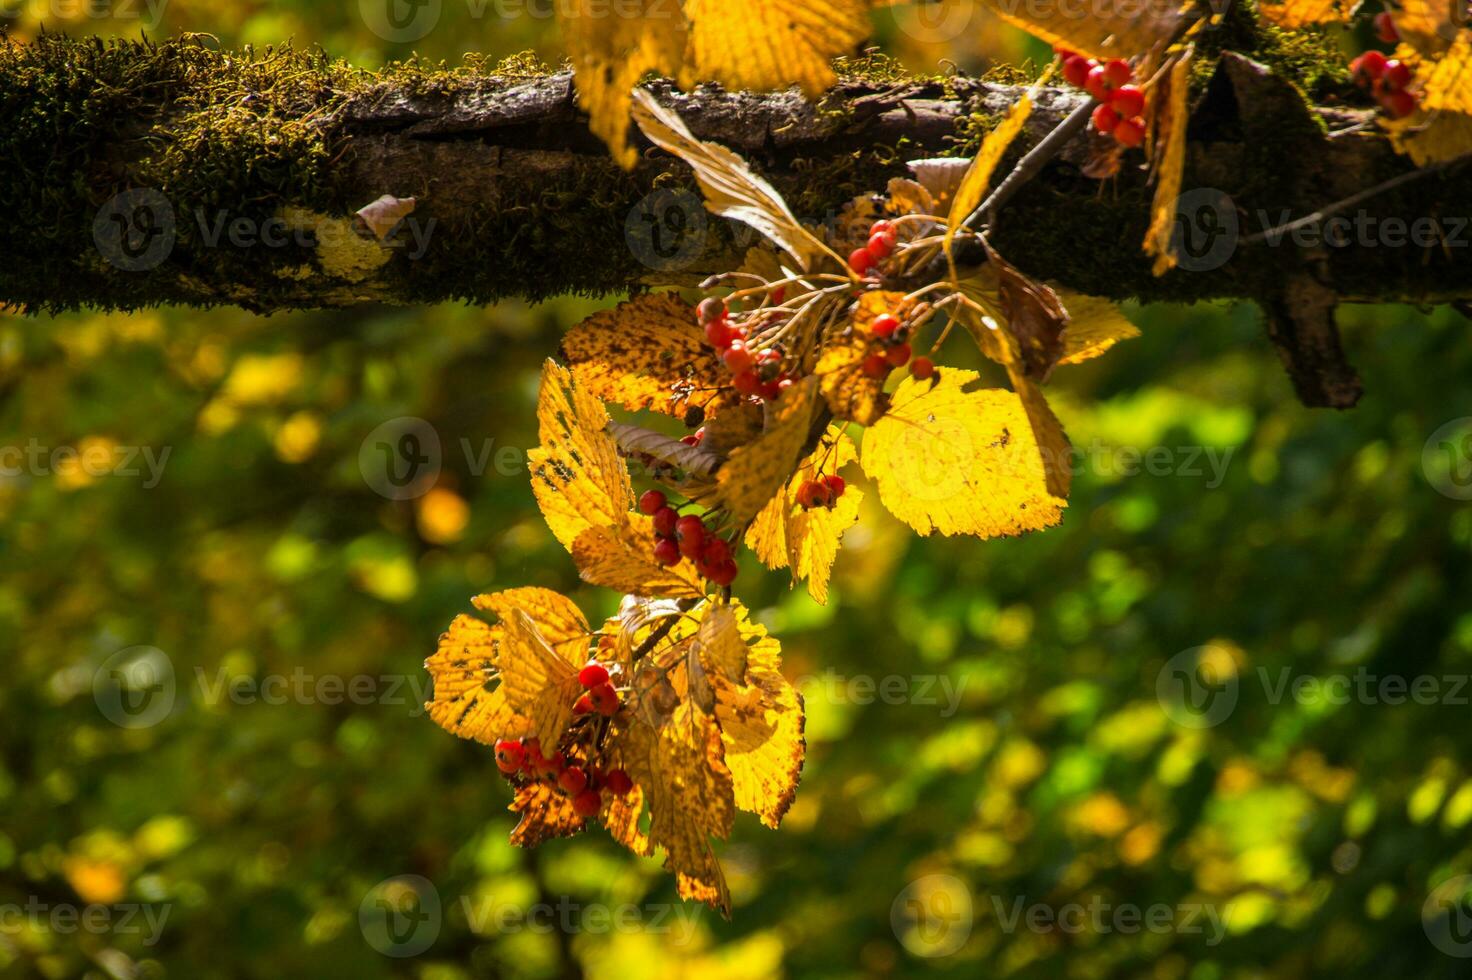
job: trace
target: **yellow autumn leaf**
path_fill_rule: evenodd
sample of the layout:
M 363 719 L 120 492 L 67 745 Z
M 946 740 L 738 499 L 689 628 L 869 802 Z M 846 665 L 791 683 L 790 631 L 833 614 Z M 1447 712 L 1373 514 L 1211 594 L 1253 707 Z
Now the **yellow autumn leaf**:
M 810 376 L 789 388 L 776 402 L 767 405 L 763 434 L 752 442 L 733 451 L 717 473 L 716 502 L 729 513 L 736 526 L 746 525 L 782 489 L 796 465 L 800 454 L 809 437 L 817 402 L 817 380 Z
M 549 359 L 544 364 L 537 408 L 541 445 L 527 453 L 534 494 L 547 524 L 560 543 L 570 551 L 576 538 L 590 527 L 620 525 L 634 509 L 632 483 L 614 440 L 604 431 L 610 420 L 602 403 L 576 385 L 567 370 Z
M 853 53 L 870 32 L 869 0 L 683 0 L 686 13 L 690 20 L 690 62 L 685 71 L 685 81 L 715 80 L 732 90 L 782 89 L 796 83 L 809 96 L 817 96 L 837 80 L 830 63 L 835 56 Z
M 1009 378 L 1025 412 L 1045 473 L 1047 490 L 1054 497 L 1066 500 L 1071 487 L 1072 473 L 1071 447 L 1059 421 L 1046 400 L 1038 383 L 1026 375 L 1016 363 L 1008 366 Z
M 520 815 L 520 820 L 510 833 L 510 844 L 521 847 L 533 847 L 548 840 L 572 836 L 585 828 L 586 820 L 576 814 L 570 797 L 559 792 L 555 783 L 529 779 L 515 787 L 513 800 L 507 809 Z
M 582 663 L 572 663 L 552 648 L 531 619 L 519 609 L 512 609 L 509 617 L 502 623 L 503 639 L 499 649 L 500 690 L 511 710 L 528 722 L 525 732 L 508 733 L 503 737 L 534 736 L 545 746 L 555 746 L 572 719 L 572 707 L 581 690 L 577 675 Z
M 824 345 L 813 373 L 819 378 L 819 389 L 833 417 L 868 426 L 884 414 L 888 399 L 884 394 L 885 377 L 870 377 L 862 369 L 864 358 L 879 349 L 872 343 L 872 320 L 882 314 L 891 314 L 903 318 L 907 311 L 903 294 L 895 291 L 870 290 L 860 296 L 850 317 L 845 332 L 829 339 Z
M 834 425 L 827 430 L 816 449 L 805 459 L 782 492 L 774 497 L 752 522 L 745 539 L 747 545 L 768 568 L 791 567 L 792 583 L 806 579 L 810 596 L 819 603 L 826 603 L 830 573 L 843 533 L 857 522 L 863 492 L 855 486 L 848 486 L 831 508 L 819 507 L 804 510 L 797 503 L 799 488 L 806 482 L 837 474 L 841 468 L 857 458 L 853 443 L 840 426 Z
M 1015 393 L 997 389 L 967 390 L 979 378 L 975 372 L 946 368 L 935 384 L 906 379 L 894 394 L 889 412 L 864 434 L 860 464 L 876 486 L 884 506 L 919 533 L 972 534 L 984 537 L 1012 535 L 1056 525 L 1067 502 L 1049 491 L 1047 472 L 1022 399 Z
M 1107 299 L 1061 290 L 1058 295 L 1070 316 L 1069 322 L 1062 335 L 1063 351 L 1057 363 L 1061 365 L 1078 364 L 1101 355 L 1117 343 L 1139 336 L 1139 330 L 1125 315 L 1116 303 Z
M 1357 0 L 1286 0 L 1282 3 L 1260 3 L 1257 8 L 1259 14 L 1274 25 L 1287 29 L 1297 29 L 1314 24 L 1347 22 L 1358 5 Z
M 725 147 L 696 139 L 675 112 L 659 104 L 648 91 L 640 89 L 633 94 L 633 117 L 645 136 L 663 149 L 679 157 L 691 167 L 703 194 L 706 208 L 713 213 L 748 225 L 788 253 L 805 269 L 821 255 L 830 254 L 825 246 L 796 219 L 779 193 L 764 179 L 758 176 L 740 156 Z
M 1176 258 L 1170 249 L 1176 218 L 1177 202 L 1183 179 L 1189 109 L 1187 104 L 1191 51 L 1189 47 L 1177 60 L 1161 84 L 1165 85 L 1165 94 L 1156 118 L 1156 163 L 1154 169 L 1155 190 L 1151 207 L 1151 219 L 1144 242 L 1145 253 L 1156 257 L 1152 269 L 1154 275 L 1160 276 L 1176 265 Z
M 1174 37 L 1182 25 L 1184 12 L 1190 5 L 1185 2 L 1095 5 L 1084 15 L 1080 9 L 1066 4 L 1026 4 L 1013 0 L 985 0 L 984 6 L 1003 20 L 1049 43 L 1092 58 L 1126 58 L 1143 54 Z
M 1419 112 L 1401 119 L 1382 119 L 1378 122 L 1385 129 L 1395 151 L 1410 157 L 1413 163 L 1420 167 L 1446 162 L 1472 153 L 1472 115 L 1453 112 L 1439 112 L 1428 115 Z
M 650 292 L 588 317 L 566 334 L 559 350 L 576 383 L 591 395 L 633 411 L 651 410 L 681 418 L 690 406 L 698 406 L 709 412 L 719 390 L 729 382 L 729 374 L 697 324 L 695 310 L 675 295 Z
M 1472 114 L 1472 32 L 1462 31 L 1457 34 L 1449 49 L 1439 56 L 1423 60 L 1418 64 L 1414 84 L 1420 88 L 1419 108 L 1426 112 L 1443 111 Z
M 952 240 L 964 222 L 981 203 L 990 183 L 993 172 L 1011 144 L 1022 131 L 1032 109 L 1035 87 L 1020 98 L 1008 111 L 1004 118 L 986 135 L 978 152 L 966 171 L 956 192 L 949 210 L 944 243 L 948 250 Z
M 580 664 L 585 661 L 590 629 L 584 614 L 571 599 L 555 591 L 539 587 L 521 587 L 475 596 L 472 602 L 476 608 L 490 612 L 502 622 L 510 619 L 514 610 L 520 610 L 532 620 L 548 643 L 571 663 Z
M 656 542 L 651 519 L 641 514 L 631 514 L 626 525 L 585 529 L 575 540 L 570 550 L 581 577 L 586 582 L 622 592 L 653 597 L 697 597 L 704 594 L 702 580 L 691 561 L 683 559 L 674 566 L 662 566 L 652 557 Z
M 1461 0 L 1402 0 L 1396 5 L 1389 8 L 1398 34 L 1404 44 L 1421 56 L 1432 57 L 1446 50 L 1457 38 L 1467 18 L 1460 16 Z M 1397 51 L 1397 57 L 1406 61 L 1405 52 Z
M 608 145 L 612 155 L 623 168 L 632 167 L 638 156 L 626 143 L 632 87 L 649 71 L 672 77 L 680 70 L 687 42 L 685 18 L 672 0 L 627 0 L 616 7 L 600 0 L 566 0 L 555 5 L 564 47 L 573 66 L 579 103 L 590 118 L 590 129 Z
M 502 629 L 463 613 L 456 617 L 440 638 L 437 650 L 423 663 L 433 683 L 433 699 L 424 705 L 431 719 L 452 734 L 491 745 L 511 732 L 519 732 L 524 726 L 499 689 L 490 686 L 497 676 L 498 646 L 502 639 Z

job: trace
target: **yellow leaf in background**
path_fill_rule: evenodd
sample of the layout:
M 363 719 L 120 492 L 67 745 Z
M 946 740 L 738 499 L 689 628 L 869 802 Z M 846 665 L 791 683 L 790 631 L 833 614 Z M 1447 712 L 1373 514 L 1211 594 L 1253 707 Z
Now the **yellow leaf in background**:
M 632 485 L 625 464 L 613 439 L 604 431 L 610 420 L 602 403 L 575 385 L 568 371 L 549 359 L 543 367 L 537 414 L 542 445 L 527 454 L 534 493 L 547 524 L 562 545 L 570 551 L 580 533 L 593 526 L 615 526 L 626 522 L 634 507 Z
M 1417 166 L 1426 166 L 1455 159 L 1472 152 L 1472 115 L 1454 112 L 1439 112 L 1428 115 L 1418 112 L 1408 117 L 1400 119 L 1380 119 L 1379 123 L 1386 131 L 1396 152 L 1409 156 Z
M 1287 29 L 1298 29 L 1308 25 L 1335 22 L 1347 22 L 1358 5 L 1358 0 L 1286 0 L 1281 4 L 1260 3 L 1257 8 L 1260 15 L 1277 26 Z
M 502 737 L 535 736 L 543 746 L 555 746 L 572 719 L 572 706 L 582 690 L 577 677 L 580 664 L 575 665 L 552 649 L 533 621 L 520 609 L 511 609 L 511 615 L 503 622 L 498 665 L 501 681 L 499 688 L 511 710 L 527 721 L 527 730 L 521 733 L 508 733 Z
M 1018 394 L 998 389 L 966 390 L 978 379 L 976 372 L 946 368 L 935 385 L 906 378 L 894 395 L 889 413 L 865 433 L 861 453 L 862 468 L 876 484 L 884 506 L 923 536 L 937 530 L 944 534 L 1013 535 L 1056 525 L 1067 502 L 1048 491 L 1048 475 L 1025 408 Z
M 706 208 L 715 214 L 745 223 L 786 251 L 805 269 L 828 250 L 793 215 L 780 194 L 764 179 L 756 175 L 741 157 L 725 147 L 696 139 L 675 112 L 659 104 L 649 92 L 639 88 L 633 95 L 633 116 L 642 131 L 652 142 L 685 161 L 692 169 L 704 196 Z
M 691 649 L 691 655 L 688 663 L 690 696 L 707 712 L 713 710 L 715 697 L 712 684 L 722 681 L 738 681 L 745 676 L 747 649 L 738 629 L 735 615 L 730 605 L 723 603 L 709 603 L 706 608 Z
M 1118 342 L 1140 336 L 1139 330 L 1124 314 L 1118 305 L 1111 300 L 1060 290 L 1059 296 L 1070 317 L 1069 322 L 1062 335 L 1063 352 L 1057 363 L 1063 365 L 1077 364 L 1101 355 Z
M 641 514 L 631 514 L 626 526 L 588 528 L 577 537 L 570 550 L 581 577 L 586 582 L 626 593 L 652 597 L 698 597 L 704 594 L 701 579 L 688 558 L 669 568 L 660 564 L 652 557 L 656 542 L 651 519 Z
M 1023 373 L 1017 365 L 1008 365 L 1008 373 L 1015 392 L 1021 401 L 1044 468 L 1048 493 L 1065 500 L 1071 487 L 1072 463 L 1070 444 L 1059 421 L 1046 400 L 1039 385 Z
M 562 339 L 561 356 L 567 363 L 577 384 L 592 395 L 634 411 L 648 409 L 681 418 L 692 404 L 709 410 L 721 387 L 729 383 L 729 374 L 697 324 L 695 310 L 678 297 L 670 294 L 648 293 L 586 318 Z
M 1420 87 L 1419 108 L 1425 112 L 1441 110 L 1472 115 L 1472 33 L 1460 32 L 1446 52 L 1437 58 L 1424 61 L 1417 67 L 1415 84 Z
M 873 290 L 864 292 L 859 298 L 848 323 L 848 333 L 825 342 L 814 373 L 819 379 L 820 390 L 833 416 L 867 426 L 872 424 L 886 411 L 887 399 L 883 391 L 886 378 L 872 378 L 862 371 L 863 360 L 876 349 L 872 342 L 872 321 L 881 314 L 890 314 L 903 318 L 908 311 L 903 294 L 895 291 Z
M 671 77 L 680 69 L 686 45 L 686 24 L 678 5 L 670 0 L 626 0 L 617 6 L 598 0 L 565 0 L 555 6 L 564 46 L 573 67 L 579 104 L 590 117 L 590 129 L 607 144 L 614 159 L 623 167 L 631 168 L 637 159 L 636 151 L 626 144 L 632 88 L 644 74 L 651 71 Z
M 510 836 L 510 842 L 517 847 L 533 847 L 547 840 L 572 836 L 585 828 L 586 821 L 575 813 L 570 796 L 560 793 L 554 783 L 537 780 L 529 780 L 516 786 L 513 800 L 507 809 L 520 815 L 520 819 Z
M 586 662 L 586 653 L 591 630 L 583 613 L 572 600 L 555 591 L 539 587 L 520 587 L 477 596 L 471 601 L 476 608 L 490 612 L 501 621 L 510 620 L 515 610 L 520 610 L 534 622 L 543 637 L 560 654 L 571 663 L 579 667 Z
M 791 567 L 793 584 L 806 578 L 810 596 L 820 604 L 826 603 L 831 568 L 836 557 L 842 534 L 856 523 L 863 494 L 856 486 L 849 486 L 831 509 L 818 506 L 805 511 L 797 505 L 797 489 L 806 481 L 837 474 L 840 469 L 857 458 L 853 443 L 839 425 L 829 427 L 816 449 L 803 462 L 781 493 L 774 497 L 754 520 L 746 536 L 746 545 L 770 568 Z
M 835 56 L 854 53 L 870 32 L 869 0 L 684 0 L 684 9 L 690 21 L 690 50 L 692 59 L 685 72 L 686 81 L 714 80 L 733 90 L 784 89 L 795 83 L 809 96 L 819 95 L 837 80 L 830 63 Z
M 1422 56 L 1433 56 L 1447 49 L 1457 37 L 1467 18 L 1460 15 L 1461 0 L 1403 0 L 1389 9 L 1401 41 Z M 1403 52 L 1397 51 L 1397 57 L 1406 60 Z
M 463 613 L 455 618 L 446 632 L 441 635 L 437 650 L 423 663 L 433 683 L 433 699 L 424 706 L 432 720 L 450 733 L 486 744 L 525 730 L 526 724 L 510 706 L 500 688 L 491 686 L 497 676 L 498 646 L 503 639 L 503 629 Z
M 1189 3 L 1095 5 L 1086 12 L 1069 4 L 1028 4 L 1018 0 L 985 0 L 985 6 L 1003 20 L 1047 42 L 1093 58 L 1127 58 L 1145 53 L 1157 44 L 1163 44 L 1176 34 L 1183 22 L 1183 15 Z
M 736 526 L 746 525 L 783 488 L 796 465 L 809 436 L 817 401 L 817 381 L 810 377 L 790 387 L 775 403 L 768 403 L 763 434 L 749 444 L 733 451 L 717 473 L 716 500 L 730 515 Z
M 950 206 L 944 243 L 947 248 L 964 221 L 983 202 L 983 196 L 990 185 L 992 174 L 1011 144 L 1022 131 L 1032 109 L 1032 97 L 1037 92 L 1035 88 L 1022 96 L 1008 111 L 1002 121 L 987 134 L 977 154 L 966 171 Z
M 1156 120 L 1156 163 L 1154 169 L 1155 191 L 1151 207 L 1151 220 L 1144 242 L 1145 253 L 1156 257 L 1152 269 L 1154 275 L 1160 276 L 1176 265 L 1176 259 L 1171 250 L 1171 241 L 1176 222 L 1177 201 L 1182 183 L 1185 160 L 1187 127 L 1189 110 L 1187 103 L 1191 52 L 1189 48 L 1178 59 L 1162 83 L 1166 88 Z

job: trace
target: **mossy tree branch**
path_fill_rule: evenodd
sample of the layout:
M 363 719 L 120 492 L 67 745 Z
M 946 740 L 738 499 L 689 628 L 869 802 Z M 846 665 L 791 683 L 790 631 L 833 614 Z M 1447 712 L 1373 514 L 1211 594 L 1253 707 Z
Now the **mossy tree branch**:
M 48 39 L 0 51 L 0 207 L 0 301 L 34 312 L 84 306 L 133 308 L 163 303 L 234 304 L 261 311 L 367 302 L 409 303 L 616 292 L 634 283 L 687 283 L 727 266 L 743 244 L 742 231 L 711 218 L 703 235 L 678 240 L 704 213 L 642 205 L 650 193 L 693 189 L 683 165 L 650 150 L 632 174 L 616 169 L 576 108 L 569 76 L 520 62 L 446 70 L 399 64 L 376 74 L 289 50 L 256 55 L 219 52 L 187 38 L 157 46 Z M 1472 291 L 1464 216 L 1472 215 L 1472 196 L 1454 168 L 1362 202 L 1359 217 L 1382 229 L 1435 218 L 1440 239 L 1430 244 L 1359 235 L 1340 247 L 1305 248 L 1294 242 L 1248 244 L 1156 279 L 1138 246 L 1147 227 L 1150 187 L 1134 159 L 1108 182 L 1085 177 L 1080 168 L 1098 148 L 1085 133 L 1009 202 L 992 233 L 999 251 L 1032 275 L 1084 292 L 1145 300 L 1256 299 L 1271 307 L 1305 275 L 1338 299 L 1428 302 L 1462 298 Z M 909 78 L 848 78 L 816 105 L 791 94 L 656 91 L 675 105 L 697 135 L 730 145 L 763 170 L 804 218 L 829 219 L 854 195 L 879 190 L 913 158 L 966 153 L 985 126 L 1018 97 L 1018 88 L 969 78 Z M 1295 88 L 1246 58 L 1227 54 L 1195 100 L 1185 187 L 1222 191 L 1244 238 L 1410 169 L 1370 123 L 1368 110 L 1307 103 Z M 417 198 L 417 208 L 389 250 L 352 232 L 351 214 L 383 194 Z M 1079 94 L 1060 89 L 1043 92 L 1018 153 L 1079 105 Z M 117 256 L 104 243 L 129 231 L 140 250 L 168 232 L 173 240 L 162 256 Z M 152 235 L 135 225 L 137 204 L 167 202 Z M 673 258 L 660 245 L 687 247 Z

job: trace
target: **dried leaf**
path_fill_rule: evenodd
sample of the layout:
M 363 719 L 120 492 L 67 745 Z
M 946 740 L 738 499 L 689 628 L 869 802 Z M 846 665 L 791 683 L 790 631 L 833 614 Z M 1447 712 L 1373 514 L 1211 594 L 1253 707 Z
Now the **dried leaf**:
M 1138 337 L 1140 332 L 1112 300 L 1059 290 L 1059 297 L 1069 314 L 1069 322 L 1062 336 L 1062 353 L 1057 362 L 1062 365 L 1078 364 L 1101 355 L 1120 341 Z
M 385 194 L 354 213 L 363 225 L 380 242 L 387 240 L 403 219 L 415 210 L 416 198 L 399 198 Z
M 1177 260 L 1171 250 L 1171 242 L 1176 220 L 1176 206 L 1182 183 L 1185 160 L 1187 127 L 1189 114 L 1187 102 L 1191 53 L 1189 47 L 1178 59 L 1161 83 L 1166 88 L 1155 121 L 1156 130 L 1155 149 L 1157 156 L 1154 171 L 1156 187 L 1151 207 L 1151 220 L 1144 242 L 1145 253 L 1156 257 L 1152 269 L 1154 275 L 1160 276 L 1175 266 Z
M 514 846 L 533 847 L 547 840 L 571 836 L 585 829 L 586 821 L 574 811 L 570 797 L 559 793 L 554 783 L 532 780 L 516 785 L 514 798 L 508 809 L 522 816 L 511 833 L 510 841 Z
M 1063 334 L 1069 322 L 1069 313 L 1051 288 L 1023 273 L 1005 260 L 987 244 L 988 263 L 997 277 L 1000 308 L 1007 328 L 1015 342 L 1019 361 L 1027 377 L 1042 380 L 1047 378 L 1063 352 Z
M 948 210 L 947 230 L 943 241 L 948 249 L 952 240 L 962 224 L 983 201 L 983 196 L 990 185 L 992 174 L 1011 144 L 1022 131 L 1032 109 L 1032 100 L 1037 90 L 1035 87 L 1011 106 L 1006 115 L 985 137 L 976 156 L 971 162 L 956 190 L 953 202 Z

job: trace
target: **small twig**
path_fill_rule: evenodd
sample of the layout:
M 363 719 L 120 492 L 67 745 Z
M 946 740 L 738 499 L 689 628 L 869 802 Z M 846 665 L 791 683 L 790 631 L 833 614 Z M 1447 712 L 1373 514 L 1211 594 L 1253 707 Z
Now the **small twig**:
M 1439 172 L 1459 163 L 1472 159 L 1472 154 L 1468 154 L 1401 174 L 1320 209 L 1299 219 L 1251 235 L 1242 240 L 1241 245 L 1249 245 L 1276 239 L 1305 227 L 1315 225 L 1336 213 L 1386 191 L 1406 184 L 1433 173 Z
M 967 229 L 984 217 L 996 211 L 1028 181 L 1053 159 L 1074 136 L 1087 125 L 1095 103 L 1091 98 L 1064 118 L 1049 134 L 1024 156 L 1007 176 L 961 225 Z

